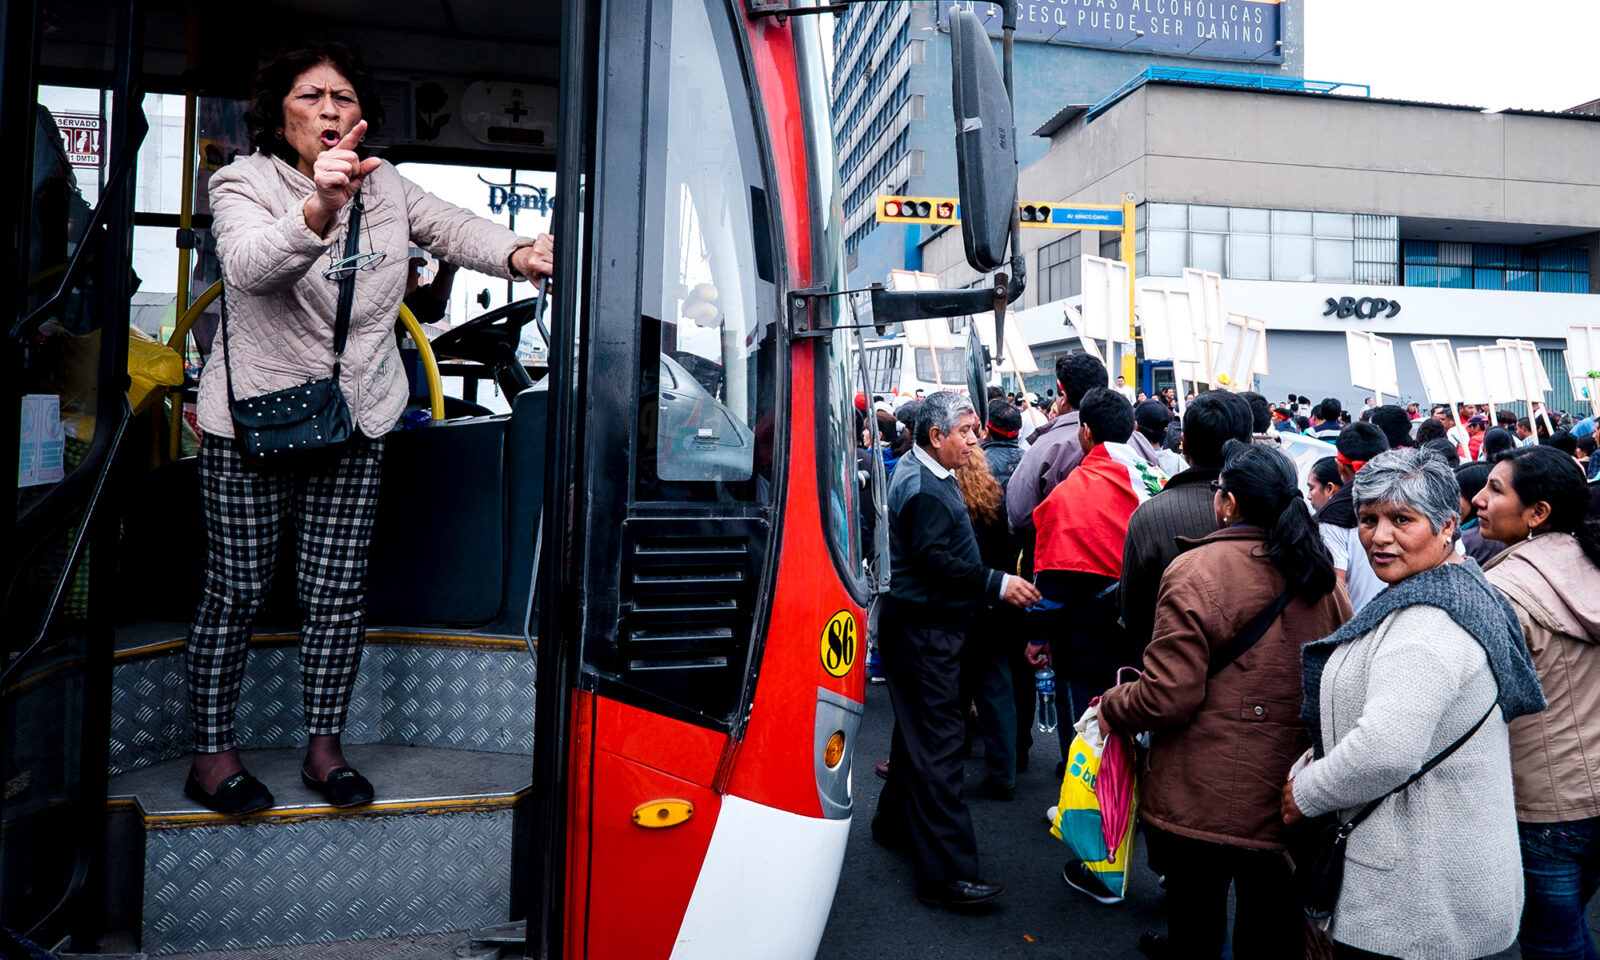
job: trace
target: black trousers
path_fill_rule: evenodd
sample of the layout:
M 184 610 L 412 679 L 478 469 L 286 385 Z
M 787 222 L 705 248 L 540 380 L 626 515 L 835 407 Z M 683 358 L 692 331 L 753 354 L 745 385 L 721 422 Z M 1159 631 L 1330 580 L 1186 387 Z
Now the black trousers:
M 961 705 L 974 701 L 977 707 L 977 729 L 983 743 L 986 776 L 1003 787 L 1014 787 L 1017 770 L 1017 720 L 1008 647 L 1021 643 L 1020 628 L 1011 625 L 1000 610 L 990 609 L 980 614 L 968 630 L 961 661 Z
M 1169 945 L 1171 956 L 1207 960 L 1220 957 L 1226 937 L 1227 899 L 1230 886 L 1235 889 L 1236 905 L 1232 951 L 1235 960 L 1278 960 L 1305 955 L 1305 932 L 1303 915 L 1289 865 L 1282 852 L 1251 849 L 1183 837 L 1146 825 L 1146 842 L 1166 870 Z
M 884 609 L 880 625 L 880 652 L 895 720 L 890 755 L 890 775 L 880 795 L 873 834 L 890 846 L 906 846 L 911 856 L 919 889 L 978 877 L 978 861 L 974 829 L 963 795 L 963 761 L 966 729 L 960 697 L 959 682 L 965 625 L 950 630 L 907 624 L 892 598 Z

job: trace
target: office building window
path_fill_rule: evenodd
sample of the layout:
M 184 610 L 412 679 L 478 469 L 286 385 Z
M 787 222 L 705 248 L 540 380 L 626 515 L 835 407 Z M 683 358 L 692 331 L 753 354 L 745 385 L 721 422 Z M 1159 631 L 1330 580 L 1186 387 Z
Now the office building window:
M 1081 292 L 1081 266 L 1079 258 L 1082 233 L 1073 233 L 1038 249 L 1037 269 L 1040 280 L 1040 303 L 1047 303 L 1076 295 Z
M 1584 248 L 1568 247 L 1527 248 L 1503 244 L 1475 244 L 1426 240 L 1405 240 L 1402 245 L 1402 266 L 1405 286 L 1571 293 L 1589 293 L 1588 253 Z
M 1147 204 L 1135 240 L 1137 247 L 1136 273 L 1151 276 L 1178 276 L 1185 267 L 1205 269 L 1235 279 L 1339 282 L 1394 283 L 1396 259 L 1396 218 L 1345 214 L 1174 204 Z

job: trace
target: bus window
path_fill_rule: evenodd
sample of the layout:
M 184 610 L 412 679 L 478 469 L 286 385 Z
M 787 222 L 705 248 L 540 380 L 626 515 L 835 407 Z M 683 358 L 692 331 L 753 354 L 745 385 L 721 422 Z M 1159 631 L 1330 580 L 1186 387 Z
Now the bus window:
M 898 386 L 902 347 L 898 345 L 867 347 L 867 371 L 869 392 L 876 395 L 888 395 Z
M 938 364 L 939 382 L 946 387 L 965 386 L 965 369 L 966 359 L 964 350 L 951 348 L 938 348 L 936 352 Z
M 731 38 L 715 35 L 705 7 L 696 3 L 676 3 L 664 14 L 666 39 L 652 48 L 652 89 L 645 177 L 645 249 L 642 415 L 641 482 L 649 486 L 652 474 L 663 486 L 644 492 L 646 500 L 709 496 L 702 491 L 666 489 L 667 484 L 733 484 L 719 495 L 752 500 L 766 484 L 747 485 L 770 462 L 775 340 L 773 318 L 764 315 L 772 298 L 773 265 L 764 187 L 746 90 L 728 87 L 729 75 L 704 67 Z
M 934 383 L 940 382 L 934 366 L 932 349 L 928 348 L 915 348 L 913 351 L 916 379 L 921 382 Z

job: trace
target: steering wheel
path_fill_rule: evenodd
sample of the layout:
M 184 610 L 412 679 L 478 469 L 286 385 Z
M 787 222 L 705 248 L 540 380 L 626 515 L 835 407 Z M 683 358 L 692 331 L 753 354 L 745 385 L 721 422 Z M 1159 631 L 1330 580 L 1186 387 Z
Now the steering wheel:
M 497 382 L 508 398 L 535 384 L 517 356 L 523 326 L 542 312 L 544 296 L 542 291 L 538 297 L 512 302 L 447 331 L 432 341 L 432 349 L 439 355 L 482 364 L 490 368 Z

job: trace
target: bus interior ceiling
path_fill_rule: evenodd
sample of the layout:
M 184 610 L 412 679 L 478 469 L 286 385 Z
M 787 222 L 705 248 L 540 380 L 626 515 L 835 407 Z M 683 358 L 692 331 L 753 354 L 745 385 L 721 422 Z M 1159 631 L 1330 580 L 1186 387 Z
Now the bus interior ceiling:
M 547 0 L 513 3 L 489 0 L 266 0 L 245 7 L 201 0 L 134 0 L 144 22 L 140 72 L 149 90 L 182 91 L 192 18 L 196 43 L 196 71 L 203 93 L 248 97 L 256 68 L 278 51 L 312 38 L 345 41 L 360 50 L 379 79 L 414 77 L 512 81 L 556 85 L 559 69 L 561 4 Z M 46 39 L 42 65 L 47 71 L 111 71 L 117 3 L 100 0 L 48 0 L 41 9 Z
M 481 0 L 273 0 L 247 5 L 179 0 L 132 0 L 143 27 L 134 80 L 146 94 L 196 92 L 203 98 L 246 100 L 258 68 L 276 53 L 311 39 L 338 40 L 358 49 L 372 70 L 387 114 L 387 126 L 368 143 L 387 159 L 530 170 L 553 170 L 562 6 L 549 0 L 517 3 Z M 526 622 L 533 535 L 542 496 L 543 391 L 514 401 L 510 416 L 449 423 L 446 428 L 391 435 L 384 496 L 374 540 L 370 614 L 374 625 L 443 626 L 520 635 Z M 124 569 L 138 572 L 122 581 L 124 620 L 183 622 L 198 595 L 204 544 L 193 459 L 172 463 L 152 473 L 129 499 L 139 506 L 125 510 Z M 114 71 L 119 4 L 97 0 L 49 0 L 43 5 L 39 83 L 109 88 Z M 295 614 L 288 544 L 265 619 L 279 623 Z M 136 552 L 158 543 L 168 562 L 138 565 Z M 421 575 L 433 586 L 418 591 Z M 160 175 L 178 176 L 174 165 Z

